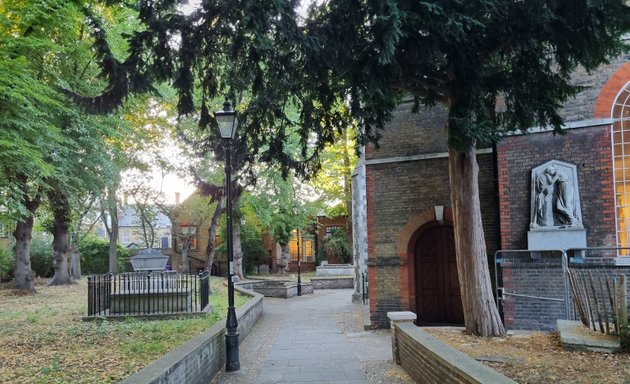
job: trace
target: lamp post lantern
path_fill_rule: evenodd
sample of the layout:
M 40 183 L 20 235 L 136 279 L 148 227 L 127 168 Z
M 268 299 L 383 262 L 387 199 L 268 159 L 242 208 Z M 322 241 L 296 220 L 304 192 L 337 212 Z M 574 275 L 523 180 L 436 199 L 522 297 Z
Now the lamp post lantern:
M 231 109 L 230 103 L 226 100 L 223 106 L 223 110 L 215 112 L 215 118 L 219 126 L 222 138 L 225 142 L 225 181 L 227 232 L 227 237 L 226 241 L 228 257 L 228 311 L 226 323 L 226 372 L 238 371 L 240 368 L 238 339 L 239 335 L 237 330 L 238 324 L 235 312 L 234 301 L 234 284 L 233 277 L 234 273 L 233 256 L 232 204 L 231 181 L 231 156 L 232 158 L 231 148 L 238 124 L 238 119 L 235 111 Z

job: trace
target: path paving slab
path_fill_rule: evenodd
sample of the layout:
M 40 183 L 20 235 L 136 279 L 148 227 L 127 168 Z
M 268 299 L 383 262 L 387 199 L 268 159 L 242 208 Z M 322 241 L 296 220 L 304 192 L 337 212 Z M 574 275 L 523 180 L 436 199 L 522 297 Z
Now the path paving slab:
M 614 353 L 619 351 L 621 347 L 619 337 L 614 335 L 607 335 L 590 329 L 583 325 L 580 321 L 557 320 L 557 328 L 559 332 L 562 349 L 570 351 L 587 351 L 607 353 Z
M 265 298 L 263 316 L 241 344 L 239 349 L 241 368 L 238 372 L 223 372 L 216 377 L 212 384 L 295 384 L 300 383 L 319 384 L 343 383 L 352 384 L 413 384 L 412 380 L 401 367 L 393 362 L 391 352 L 391 336 L 388 330 L 365 331 L 363 324 L 363 305 L 352 303 L 352 289 L 336 290 L 316 290 L 315 294 L 287 299 Z

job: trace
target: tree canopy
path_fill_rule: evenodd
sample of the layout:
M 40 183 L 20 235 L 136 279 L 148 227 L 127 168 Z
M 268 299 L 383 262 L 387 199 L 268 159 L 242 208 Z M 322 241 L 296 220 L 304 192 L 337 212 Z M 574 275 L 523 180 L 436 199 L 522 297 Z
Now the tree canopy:
M 416 107 L 443 104 L 448 110 L 449 173 L 455 225 L 457 257 L 467 331 L 477 334 L 496 335 L 505 333 L 491 296 L 477 182 L 476 146 L 497 142 L 506 131 L 529 129 L 532 125 L 549 126 L 560 133 L 563 121 L 558 111 L 562 103 L 581 89 L 571 82 L 571 72 L 580 66 L 589 71 L 625 49 L 621 37 L 630 28 L 630 10 L 624 0 L 472 0 L 413 1 L 409 0 L 332 0 L 312 4 L 305 20 L 296 16 L 297 1 L 258 0 L 204 1 L 189 16 L 182 13 L 174 0 L 141 0 L 136 7 L 141 26 L 129 35 L 129 53 L 125 58 L 115 57 L 98 18 L 86 13 L 106 88 L 96 97 L 70 85 L 64 91 L 89 111 L 106 112 L 118 106 L 129 92 L 152 90 L 155 82 L 171 81 L 179 96 L 178 110 L 181 115 L 195 114 L 202 130 L 215 124 L 210 113 L 217 98 L 226 94 L 241 113 L 242 138 L 238 141 L 254 158 L 279 164 L 285 177 L 291 168 L 302 174 L 311 174 L 320 167 L 320 152 L 351 124 L 361 125 L 363 138 L 377 143 L 381 130 L 404 95 L 414 96 Z M 286 148 L 293 131 L 299 135 L 300 151 L 296 153 Z

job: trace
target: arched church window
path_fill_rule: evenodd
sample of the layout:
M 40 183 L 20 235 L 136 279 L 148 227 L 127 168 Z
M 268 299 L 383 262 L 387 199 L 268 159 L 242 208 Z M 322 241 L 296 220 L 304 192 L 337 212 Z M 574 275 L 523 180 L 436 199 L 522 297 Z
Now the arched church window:
M 617 243 L 619 247 L 630 247 L 630 82 L 618 94 L 613 106 L 612 115 L 614 122 L 612 128 L 613 161 L 614 177 L 616 220 Z

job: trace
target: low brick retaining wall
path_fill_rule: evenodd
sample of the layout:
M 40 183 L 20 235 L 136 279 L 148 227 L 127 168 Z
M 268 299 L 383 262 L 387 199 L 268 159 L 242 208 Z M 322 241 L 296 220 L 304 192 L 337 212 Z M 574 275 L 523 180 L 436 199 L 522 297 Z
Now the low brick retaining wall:
M 354 288 L 354 281 L 353 277 L 311 277 L 311 284 L 314 289 L 341 289 Z
M 209 384 L 225 364 L 225 319 L 218 322 L 208 330 L 172 350 L 165 355 L 122 382 L 129 384 Z M 263 296 L 254 292 L 235 286 L 236 291 L 253 296 L 246 304 L 236 309 L 238 321 L 239 342 L 243 340 L 263 314 Z
M 263 295 L 266 297 L 285 298 L 290 298 L 298 295 L 298 287 L 296 282 L 285 280 L 258 280 L 256 281 L 246 281 L 237 283 L 238 286 L 254 291 Z M 302 287 L 301 294 L 313 294 L 313 288 L 310 283 L 301 283 Z
M 465 354 L 443 343 L 414 325 L 415 315 L 411 312 L 393 312 L 388 314 L 392 325 L 392 344 L 394 360 L 403 367 L 412 378 L 418 383 L 438 384 L 467 383 L 484 384 L 488 383 L 505 384 L 516 384 L 516 382 Z

